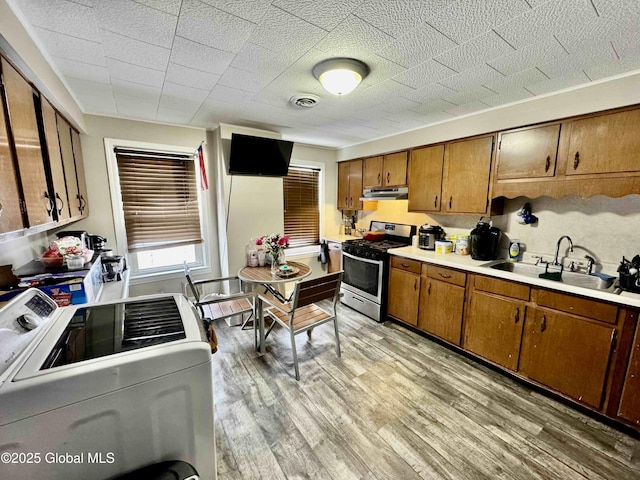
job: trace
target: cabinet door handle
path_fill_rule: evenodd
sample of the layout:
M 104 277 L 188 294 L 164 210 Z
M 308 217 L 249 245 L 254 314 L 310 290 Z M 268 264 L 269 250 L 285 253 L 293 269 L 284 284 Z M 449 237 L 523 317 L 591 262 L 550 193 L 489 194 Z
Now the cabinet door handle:
M 576 152 L 574 159 L 573 168 L 575 171 L 578 167 L 580 162 L 580 157 L 579 152 Z
M 409 266 L 409 264 L 403 263 L 401 265 L 406 268 L 410 267 Z
M 348 205 L 351 206 L 353 205 L 353 198 L 351 197 L 349 197 L 349 201 Z
M 548 172 L 550 167 L 550 156 L 547 156 L 545 164 L 545 172 Z
M 414 291 L 417 290 L 417 279 L 414 279 Z
M 391 183 L 390 182 L 390 172 L 387 172 L 387 184 Z
M 545 331 L 547 327 L 546 322 L 546 315 L 543 315 L 542 318 L 540 327 L 540 331 L 541 333 Z
M 49 215 L 50 217 L 55 209 L 55 203 L 47 191 L 44 192 L 44 197 L 48 202 L 48 206 L 46 207 L 47 213 L 48 217 Z
M 79 195 L 78 193 L 77 198 L 79 202 L 79 210 L 81 214 L 82 214 L 86 206 L 86 202 L 84 198 L 80 193 Z
M 345 205 L 348 206 L 348 197 L 345 197 Z
M 449 274 L 444 273 L 440 272 L 439 271 L 439 275 L 443 278 L 451 278 L 451 275 Z
M 377 184 L 380 185 L 381 185 L 381 173 L 378 173 L 377 178 Z
M 431 289 L 431 282 L 429 282 L 427 290 L 427 294 L 430 295 Z
M 452 196 L 450 196 L 449 203 L 449 207 L 451 210 L 452 206 Z
M 3 209 L 4 208 L 2 203 L 0 201 L 0 215 Z
M 514 323 L 516 323 L 516 325 L 519 321 L 520 312 L 519 307 L 516 307 L 514 314 Z
M 434 202 L 434 207 L 437 207 L 438 198 L 438 194 L 437 196 L 436 194 Z
M 64 202 L 57 192 L 55 195 L 56 203 L 56 207 L 57 205 L 57 201 L 59 200 L 61 204 L 61 205 L 58 209 L 58 215 L 60 215 L 64 207 Z

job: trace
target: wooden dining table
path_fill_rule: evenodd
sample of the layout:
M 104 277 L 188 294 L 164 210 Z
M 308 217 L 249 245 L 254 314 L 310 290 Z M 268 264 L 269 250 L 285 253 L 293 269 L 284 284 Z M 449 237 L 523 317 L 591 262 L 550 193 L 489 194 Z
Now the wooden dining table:
M 297 262 L 287 262 L 289 268 L 299 270 L 295 273 L 287 276 L 282 276 L 272 272 L 270 266 L 256 267 L 245 266 L 239 270 L 237 276 L 243 282 L 254 285 L 262 285 L 268 291 L 285 304 L 288 300 L 276 287 L 291 282 L 296 282 L 309 276 L 312 272 L 311 268 L 307 265 Z M 260 297 L 258 296 L 255 303 L 255 308 L 254 317 L 257 321 L 259 332 L 259 343 L 258 348 L 260 353 L 264 353 L 265 336 L 264 319 L 263 303 Z

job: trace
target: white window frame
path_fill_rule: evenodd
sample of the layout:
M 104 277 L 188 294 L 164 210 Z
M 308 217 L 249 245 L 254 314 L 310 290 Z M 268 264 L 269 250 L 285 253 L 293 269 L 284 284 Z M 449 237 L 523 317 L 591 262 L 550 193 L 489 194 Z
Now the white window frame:
M 196 181 L 198 185 L 198 199 L 201 231 L 203 243 L 194 245 L 196 253 L 196 261 L 189 264 L 191 268 L 207 270 L 210 264 L 209 249 L 205 247 L 210 244 L 210 225 L 209 204 L 206 193 L 200 189 L 201 173 L 197 160 L 196 149 L 187 147 L 108 138 L 104 140 L 111 199 L 116 240 L 120 253 L 126 254 L 132 280 L 138 279 L 140 281 L 134 283 L 144 283 L 144 279 L 151 281 L 157 281 L 159 277 L 165 277 L 177 278 L 184 275 L 182 261 L 177 264 L 164 267 L 140 270 L 138 266 L 135 252 L 129 252 L 125 224 L 116 154 L 114 149 L 118 147 L 192 155 L 196 164 Z
M 319 195 L 318 199 L 319 205 L 319 225 L 320 239 L 322 238 L 324 214 L 325 196 L 325 163 L 320 162 L 296 160 L 292 159 L 290 163 L 290 167 L 308 168 L 319 169 L 319 187 Z M 291 248 L 287 248 L 285 253 L 286 257 L 290 257 L 299 255 L 303 255 L 311 253 L 317 253 L 319 244 L 317 245 L 309 245 Z

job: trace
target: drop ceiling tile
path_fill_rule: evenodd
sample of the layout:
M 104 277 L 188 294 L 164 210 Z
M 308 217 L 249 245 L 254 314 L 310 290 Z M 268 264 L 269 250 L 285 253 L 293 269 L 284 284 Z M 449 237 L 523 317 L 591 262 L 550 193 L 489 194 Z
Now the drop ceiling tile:
M 221 85 L 216 85 L 209 94 L 208 99 L 219 102 L 235 104 L 236 103 L 246 103 L 253 97 L 253 93 L 240 90 Z
M 418 103 L 423 103 L 435 99 L 455 94 L 455 91 L 439 83 L 434 83 L 404 95 L 402 96 Z
M 82 109 L 85 114 L 91 114 L 93 113 L 103 115 L 117 115 L 118 111 L 116 105 L 113 95 L 101 95 L 81 94 L 77 94 L 77 97 L 80 103 Z
M 20 0 L 18 6 L 32 25 L 56 32 L 92 41 L 98 41 L 100 37 L 93 9 L 83 5 L 69 1 L 63 0 L 51 0 L 44 2 L 41 0 Z
M 480 101 L 475 101 L 468 103 L 450 108 L 445 112 L 455 116 L 461 116 L 491 108 L 486 104 Z
M 566 75 L 562 77 L 556 77 L 534 84 L 529 85 L 525 88 L 536 95 L 539 95 L 556 91 L 587 83 L 591 80 L 581 71 Z
M 458 72 L 486 63 L 495 58 L 505 55 L 515 50 L 494 32 L 490 31 L 436 57 L 435 60 Z
M 504 91 L 501 93 L 489 96 L 482 99 L 482 102 L 494 107 L 497 106 L 519 101 L 535 96 L 530 92 L 526 90 L 522 87 L 517 87 L 511 90 Z
M 591 22 L 597 18 L 596 12 L 590 2 L 585 0 L 564 0 L 560 1 L 550 1 L 501 25 L 495 27 L 495 31 L 515 48 L 520 48 L 532 43 L 539 42 L 547 38 L 560 34 L 571 37 L 588 27 Z
M 244 0 L 240 1 L 236 0 L 201 0 L 204 2 L 223 11 L 257 24 L 261 21 L 273 0 Z
M 103 30 L 102 35 L 105 54 L 107 57 L 151 69 L 165 71 L 167 67 L 171 50 L 166 48 L 133 39 L 129 37 Z
M 420 119 L 424 124 L 425 126 L 440 123 L 454 118 L 453 114 L 443 111 L 435 111 L 430 113 L 422 115 Z
M 505 93 L 513 91 L 517 91 L 528 85 L 541 82 L 549 78 L 541 71 L 537 68 L 532 68 L 530 69 L 521 71 L 508 76 L 502 76 L 492 80 L 483 83 L 484 86 L 498 93 Z
M 591 80 L 598 80 L 612 76 L 640 69 L 640 57 L 633 58 L 629 57 L 623 59 L 606 61 L 586 67 L 584 71 Z
M 220 10 L 197 0 L 183 0 L 182 8 L 177 27 L 176 34 L 180 36 L 202 44 L 222 50 L 235 53 L 241 49 L 244 43 L 249 37 L 255 25 L 248 21 Z
M 360 5 L 363 0 L 327 0 L 323 1 L 311 0 L 274 0 L 273 5 L 286 11 L 304 20 L 328 31 L 333 29 L 340 23 Z
M 453 75 L 440 81 L 441 84 L 449 88 L 458 92 L 470 88 L 476 87 L 482 85 L 486 85 L 491 82 L 500 80 L 504 78 L 502 74 L 489 66 L 485 64 L 469 70 L 464 71 L 458 74 Z
M 76 95 L 93 95 L 98 96 L 113 97 L 113 92 L 111 83 L 103 83 L 67 76 L 65 79 Z
M 266 48 L 250 43 L 246 43 L 236 55 L 231 63 L 231 66 L 247 71 L 258 72 L 265 72 L 279 73 L 283 71 L 290 65 L 294 63 L 299 58 L 296 56 L 287 55 L 285 51 L 280 54 L 274 54 L 274 52 Z
M 218 85 L 226 86 L 249 92 L 258 92 L 271 82 L 277 75 L 266 73 L 250 72 L 231 67 L 229 67 L 219 80 Z
M 394 38 L 376 27 L 351 14 L 346 20 L 339 25 L 314 46 L 314 47 L 334 56 L 342 56 L 353 57 L 358 54 L 363 50 L 367 50 L 371 52 L 377 52 L 383 49 L 394 41 Z
M 206 46 L 176 35 L 170 58 L 170 62 L 183 66 L 209 73 L 222 75 L 233 59 L 234 54 Z
M 444 96 L 443 99 L 449 102 L 458 106 L 467 104 L 481 100 L 496 93 L 483 86 L 477 86 L 479 87 L 469 88 L 464 90 L 464 91 Z
M 101 28 L 142 41 L 167 48 L 171 48 L 177 22 L 177 17 L 161 11 L 130 0 L 110 0 L 97 2 L 95 9 L 95 14 Z
M 429 15 L 446 6 L 449 1 L 445 0 L 430 1 L 426 0 L 402 1 L 390 0 L 392 1 L 369 1 L 365 2 L 353 14 L 395 38 L 400 37 L 408 31 L 421 26 L 427 19 Z
M 79 4 L 89 7 L 94 7 L 97 0 L 70 0 L 72 1 Z
M 398 82 L 416 89 L 435 83 L 457 73 L 456 71 L 434 60 L 430 60 L 394 76 L 393 79 Z
M 112 78 L 111 81 L 113 92 L 115 96 L 123 96 L 138 97 L 142 100 L 147 101 L 159 100 L 163 88 L 143 85 L 138 83 L 116 78 Z
M 107 65 L 111 79 L 115 78 L 143 85 L 160 88 L 164 82 L 165 72 L 142 67 L 132 64 L 109 58 L 107 58 Z
M 259 26 L 256 27 L 250 37 L 250 42 L 257 45 L 270 50 L 278 54 L 282 51 L 287 51 L 292 55 L 299 56 L 305 53 L 326 35 L 326 31 L 272 5 L 263 18 Z
M 135 0 L 136 2 L 156 9 L 175 16 L 178 16 L 182 2 L 182 0 Z
M 428 115 L 434 113 L 446 111 L 458 105 L 456 105 L 441 98 L 434 98 L 423 103 L 415 106 L 411 110 L 422 115 Z
M 149 87 L 117 79 L 112 79 L 114 97 L 118 111 L 118 114 L 134 118 L 149 119 L 155 119 L 161 92 L 160 88 Z
M 172 109 L 161 104 L 160 105 L 157 110 L 157 113 L 154 120 L 161 122 L 165 122 L 173 124 L 190 124 L 197 110 L 195 111 L 180 110 Z
M 188 100 L 197 102 L 200 104 L 209 96 L 209 90 L 205 90 L 186 86 L 166 81 L 165 82 L 162 89 L 162 97 L 169 97 L 181 100 Z
M 102 66 L 106 66 L 105 58 L 102 46 L 99 42 L 91 41 L 75 37 L 36 27 L 33 29 L 43 45 L 45 45 L 49 54 L 58 57 L 94 65 Z
M 220 75 L 208 73 L 186 67 L 172 63 L 169 63 L 166 75 L 165 81 L 209 91 L 213 88 L 220 79 Z
M 584 49 L 577 53 L 561 58 L 549 58 L 541 61 L 538 68 L 549 77 L 557 77 L 581 71 L 590 66 L 605 62 L 617 60 L 618 58 L 610 43 L 592 43 L 585 45 Z
M 600 17 L 609 18 L 617 20 L 622 20 L 640 16 L 640 3 L 634 0 L 591 0 Z
M 557 42 L 555 38 L 551 37 L 538 42 L 527 45 L 515 51 L 510 52 L 505 55 L 489 60 L 488 64 L 505 75 L 511 75 L 518 72 L 536 67 L 542 63 L 551 60 L 556 60 L 561 61 L 567 58 L 568 54 L 564 48 Z
M 380 55 L 398 64 L 408 67 L 412 67 L 424 62 L 456 46 L 455 42 L 445 36 L 429 25 L 425 24 L 413 30 L 397 39 L 380 51 Z
M 525 0 L 486 0 L 478 1 L 459 0 L 452 2 L 442 9 L 428 17 L 428 23 L 453 40 L 458 43 L 466 42 L 511 19 L 531 10 Z
M 98 66 L 58 57 L 52 57 L 56 66 L 65 77 L 72 77 L 85 80 L 93 81 L 99 83 L 109 83 L 110 77 L 107 67 Z

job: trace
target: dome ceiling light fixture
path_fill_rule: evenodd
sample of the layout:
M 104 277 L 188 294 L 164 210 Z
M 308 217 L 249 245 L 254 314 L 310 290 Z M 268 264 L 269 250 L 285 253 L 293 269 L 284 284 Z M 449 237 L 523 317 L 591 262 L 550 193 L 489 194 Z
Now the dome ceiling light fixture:
M 369 70 L 368 66 L 364 63 L 358 60 L 350 58 L 331 58 L 320 62 L 314 66 L 312 71 L 314 75 L 329 93 L 340 96 L 350 94 L 368 74 Z

